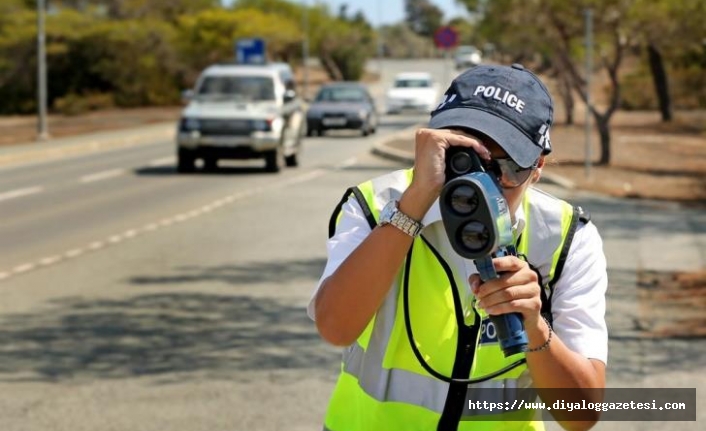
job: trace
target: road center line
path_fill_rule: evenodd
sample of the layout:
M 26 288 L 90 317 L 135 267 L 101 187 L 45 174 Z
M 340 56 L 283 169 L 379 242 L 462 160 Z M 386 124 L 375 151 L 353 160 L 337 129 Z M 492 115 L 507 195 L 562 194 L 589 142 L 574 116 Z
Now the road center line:
M 8 271 L 0 271 L 0 281 L 44 267 L 69 259 L 75 258 L 103 248 L 112 246 L 139 236 L 143 233 L 160 230 L 174 224 L 180 223 L 208 213 L 216 209 L 232 203 L 238 200 L 265 192 L 269 190 L 280 189 L 316 179 L 326 174 L 327 170 L 317 169 L 312 171 L 279 181 L 265 186 L 252 188 L 248 190 L 237 192 L 201 206 L 199 208 L 188 211 L 150 223 L 140 228 L 129 229 L 122 233 L 110 236 L 104 241 L 95 241 L 84 247 L 75 248 L 58 255 L 43 258 L 38 261 L 21 264 Z M 122 174 L 124 170 L 113 170 L 90 175 L 82 178 L 84 182 L 107 178 Z M 30 188 L 31 192 L 41 191 L 41 187 Z M 21 190 L 0 195 L 0 199 L 10 193 L 17 193 Z
M 177 159 L 173 156 L 168 156 L 170 157 L 166 157 L 158 159 L 153 160 L 149 162 L 149 166 L 152 167 L 157 167 L 171 165 L 175 164 L 176 160 Z
M 30 187 L 2 193 L 0 193 L 0 201 L 2 201 L 20 197 L 41 192 L 44 190 L 43 187 L 37 186 L 33 186 L 35 187 Z
M 114 170 L 109 170 L 87 175 L 80 178 L 80 182 L 85 183 L 93 182 L 115 177 L 125 174 L 125 169 L 112 169 Z

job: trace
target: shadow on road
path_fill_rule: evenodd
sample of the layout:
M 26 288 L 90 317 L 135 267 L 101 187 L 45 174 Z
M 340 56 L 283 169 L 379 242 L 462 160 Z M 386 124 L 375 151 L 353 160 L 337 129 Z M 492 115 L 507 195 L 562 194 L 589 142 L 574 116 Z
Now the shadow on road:
M 578 199 L 568 199 L 571 203 L 580 205 L 592 215 L 591 220 L 598 228 L 603 237 L 635 239 L 639 234 L 670 235 L 680 234 L 697 235 L 706 233 L 706 213 L 702 209 L 685 207 L 670 202 L 637 200 L 633 201 L 623 199 L 620 206 L 616 206 L 613 199 L 582 197 Z M 635 221 L 639 213 L 639 223 Z
M 154 167 L 143 167 L 135 169 L 134 173 L 139 176 L 188 176 L 192 177 L 204 175 L 243 175 L 258 174 L 270 176 L 274 174 L 265 171 L 264 167 L 258 167 L 246 166 L 242 167 L 232 166 L 220 166 L 215 169 L 208 170 L 202 169 L 197 169 L 193 172 L 187 173 L 181 173 L 177 171 L 175 166 L 158 166 Z
M 184 373 L 193 373 L 212 378 L 242 379 L 245 371 L 262 371 L 288 369 L 335 370 L 339 356 L 321 341 L 303 308 L 287 305 L 273 299 L 191 293 L 138 295 L 124 300 L 87 301 L 77 298 L 64 301 L 51 311 L 34 314 L 18 315 L 1 320 L 0 343 L 0 381 L 57 381 L 80 378 L 101 378 L 110 379 L 140 376 L 163 376 L 167 378 L 177 372 L 184 381 Z
M 176 269 L 176 276 L 140 276 L 128 281 L 139 287 L 171 287 L 170 292 L 143 294 L 117 299 L 88 299 L 73 297 L 55 301 L 42 311 L 12 315 L 0 319 L 0 381 L 61 381 L 71 379 L 115 379 L 142 376 L 157 377 L 166 382 L 194 378 L 241 380 L 252 379 L 246 375 L 256 371 L 274 372 L 286 370 L 336 371 L 340 358 L 339 350 L 326 345 L 319 337 L 303 306 L 291 304 L 291 298 L 259 297 L 243 294 L 240 288 L 235 294 L 174 291 L 183 288 L 183 284 L 215 280 L 236 287 L 252 284 L 272 283 L 276 289 L 284 289 L 290 281 L 312 280 L 312 287 L 322 268 L 323 260 L 292 261 L 278 267 L 279 271 L 272 269 L 276 265 L 255 263 L 217 267 L 188 267 Z
M 136 285 L 161 284 L 168 286 L 176 284 L 191 283 L 209 281 L 218 281 L 232 285 L 254 284 L 259 283 L 278 284 L 301 280 L 310 280 L 313 288 L 325 266 L 325 259 L 309 259 L 307 260 L 293 260 L 285 262 L 247 262 L 240 264 L 233 264 L 203 267 L 199 266 L 186 266 L 175 268 L 170 276 L 137 276 L 130 279 L 131 283 Z

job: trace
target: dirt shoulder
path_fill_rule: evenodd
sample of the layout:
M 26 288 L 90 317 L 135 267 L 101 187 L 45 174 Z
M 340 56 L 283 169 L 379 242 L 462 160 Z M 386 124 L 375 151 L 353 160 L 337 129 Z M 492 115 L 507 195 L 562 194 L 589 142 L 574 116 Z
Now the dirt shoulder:
M 183 107 L 179 106 L 171 107 L 158 107 L 127 109 L 119 109 L 91 112 L 77 116 L 54 115 L 48 115 L 47 128 L 52 139 L 86 134 L 103 131 L 126 129 L 163 122 L 174 122 L 175 126 Z M 37 138 L 38 123 L 36 116 L 15 116 L 11 117 L 0 117 L 0 146 L 5 145 L 32 144 Z
M 611 121 L 611 163 L 606 166 L 591 165 L 587 175 L 586 162 L 586 137 L 584 124 L 578 122 L 574 125 L 558 124 L 553 128 L 552 139 L 554 151 L 548 158 L 546 170 L 571 180 L 578 189 L 590 190 L 618 197 L 654 199 L 676 201 L 697 205 L 706 203 L 706 111 L 676 112 L 675 121 L 663 124 L 657 112 L 618 112 Z M 591 135 L 591 159 L 596 162 L 600 156 L 599 139 L 595 131 Z

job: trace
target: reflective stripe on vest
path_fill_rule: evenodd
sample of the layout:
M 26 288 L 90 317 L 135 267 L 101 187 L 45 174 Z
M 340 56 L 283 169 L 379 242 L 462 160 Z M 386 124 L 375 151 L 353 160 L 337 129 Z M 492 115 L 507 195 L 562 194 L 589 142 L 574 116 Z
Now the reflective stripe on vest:
M 402 274 L 399 274 L 382 305 L 357 341 L 344 352 L 342 371 L 331 399 L 326 418 L 326 429 L 366 431 L 398 429 L 413 430 L 435 429 L 444 408 L 450 385 L 429 375 L 412 354 L 406 335 L 401 296 Z M 458 330 L 455 318 L 449 278 L 442 270 L 442 263 L 420 237 L 414 241 L 414 254 L 410 266 L 410 318 L 417 346 L 427 362 L 437 371 L 448 376 L 453 368 Z M 569 204 L 529 188 L 524 205 L 526 224 L 518 248 L 541 273 L 546 288 L 553 275 L 571 218 L 572 208 Z M 531 383 L 526 365 L 521 365 L 497 378 L 468 386 L 467 399 L 511 403 L 524 397 Z M 497 412 L 466 409 L 457 429 L 496 429 L 500 424 L 503 429 L 543 429 L 541 422 L 532 422 L 535 412 L 528 410 L 502 416 L 503 423 L 496 422 Z M 381 208 L 391 199 L 398 199 L 411 180 L 411 170 L 397 172 L 362 184 L 359 188 L 376 219 Z M 523 354 L 505 358 L 497 342 L 484 343 L 482 333 L 475 344 L 475 357 L 470 377 L 484 376 L 522 358 Z M 486 317 L 483 312 L 476 319 Z

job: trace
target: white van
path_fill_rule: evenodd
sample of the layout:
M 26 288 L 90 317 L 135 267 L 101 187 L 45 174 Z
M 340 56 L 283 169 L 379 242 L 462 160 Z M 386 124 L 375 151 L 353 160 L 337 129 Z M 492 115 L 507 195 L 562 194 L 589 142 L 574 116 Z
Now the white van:
M 194 90 L 188 93 L 189 103 L 182 113 L 177 132 L 178 172 L 189 172 L 194 170 L 196 159 L 202 159 L 206 170 L 215 168 L 219 159 L 245 159 L 264 158 L 266 171 L 277 172 L 284 166 L 297 166 L 305 125 L 303 103 L 296 93 L 293 76 L 290 68 L 278 63 L 270 65 L 250 65 L 224 64 L 211 66 L 202 72 L 196 83 Z

